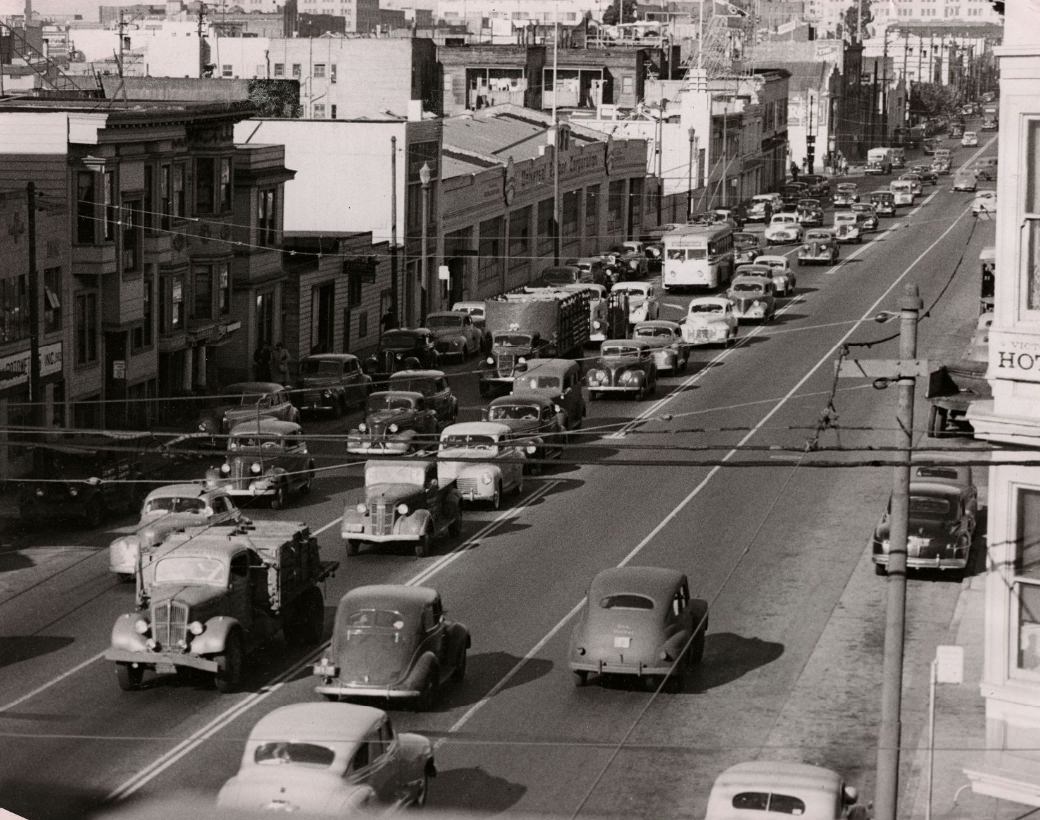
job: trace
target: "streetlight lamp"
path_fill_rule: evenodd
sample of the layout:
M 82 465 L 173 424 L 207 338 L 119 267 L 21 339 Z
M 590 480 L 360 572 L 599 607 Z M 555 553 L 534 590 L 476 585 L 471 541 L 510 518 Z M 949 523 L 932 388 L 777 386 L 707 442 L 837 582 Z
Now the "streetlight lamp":
M 432 289 L 429 280 L 428 241 L 428 228 L 430 204 L 430 185 L 432 177 L 432 170 L 425 160 L 419 172 L 421 187 L 421 207 L 420 278 L 422 291 L 420 302 L 421 306 L 420 310 L 423 320 L 428 313 L 432 299 Z
M 694 127 L 688 128 L 689 150 L 688 175 L 687 217 L 687 221 L 692 213 L 693 189 L 693 175 L 696 132 Z

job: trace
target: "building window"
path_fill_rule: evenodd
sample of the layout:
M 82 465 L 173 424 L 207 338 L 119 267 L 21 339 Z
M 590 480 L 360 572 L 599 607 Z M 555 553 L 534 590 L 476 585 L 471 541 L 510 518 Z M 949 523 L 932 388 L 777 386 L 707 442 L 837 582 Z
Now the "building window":
M 1012 617 L 1017 621 L 1012 633 L 1016 651 L 1012 653 L 1012 663 L 1015 671 L 1040 675 L 1040 489 L 1020 489 L 1017 495 L 1017 523 Z
M 330 104 L 330 119 L 337 119 L 337 104 Z
M 7 343 L 27 338 L 30 334 L 28 288 L 28 280 L 26 275 L 21 275 L 0 280 L 0 343 Z
M 292 66 L 292 78 L 300 79 L 302 75 L 301 68 L 301 64 L 294 63 Z
M 153 279 L 149 276 L 144 279 L 142 293 L 142 322 L 140 326 L 133 328 L 131 336 L 132 351 L 137 352 L 152 346 L 154 316 L 153 307 Z
M 276 242 L 276 201 L 277 189 L 272 188 L 258 190 L 257 239 L 257 243 L 262 246 L 273 246 Z
M 230 267 L 228 263 L 219 263 L 217 266 L 217 285 L 218 315 L 223 316 L 229 314 L 231 309 L 231 294 Z
M 318 119 L 325 119 L 325 105 L 320 103 L 313 105 L 313 118 Z
M 634 77 L 630 75 L 624 75 L 622 78 L 622 95 L 632 95 L 635 93 L 634 84 Z
M 186 198 L 185 179 L 185 164 L 179 162 L 172 165 L 172 196 L 171 200 L 172 214 L 175 217 L 183 217 L 187 216 L 186 207 L 187 202 Z
M 273 76 L 277 78 L 285 76 L 285 63 L 274 63 L 273 70 Z
M 144 167 L 144 204 L 141 214 L 141 223 L 145 229 L 151 231 L 155 224 L 154 218 L 155 210 L 155 166 L 147 163 Z
M 232 161 L 230 157 L 225 157 L 220 159 L 219 197 L 218 204 L 220 212 L 225 213 L 230 212 L 232 208 Z
M 195 319 L 212 319 L 213 301 L 213 265 L 200 265 L 195 268 L 194 275 L 194 306 L 193 315 Z
M 563 199 L 561 204 L 562 242 L 567 243 L 578 238 L 578 227 L 580 191 L 572 191 L 563 193 Z
M 335 83 L 337 82 L 337 64 L 334 63 L 330 65 L 330 82 Z
M 183 276 L 169 276 L 162 279 L 159 293 L 160 299 L 159 310 L 160 332 L 165 333 L 177 332 L 183 328 L 184 320 L 183 285 Z
M 53 333 L 62 331 L 62 270 L 59 266 L 45 269 L 43 278 L 44 290 L 43 296 L 44 318 L 44 333 Z
M 113 172 L 107 171 L 103 173 L 104 217 L 104 232 L 103 237 L 105 241 L 112 241 L 115 239 L 116 217 L 115 178 Z
M 96 362 L 98 358 L 98 333 L 97 294 L 93 292 L 77 294 L 75 302 L 75 317 L 74 328 L 76 365 L 88 365 Z
M 478 273 L 478 283 L 495 282 L 499 281 L 504 272 L 505 266 L 503 243 L 503 220 L 500 216 L 492 219 L 481 222 L 479 226 Z
M 121 255 L 122 271 L 123 275 L 139 273 L 141 262 L 141 246 L 143 239 L 143 231 L 141 215 L 141 200 L 129 200 L 122 205 L 121 212 Z
M 1026 125 L 1027 136 L 1026 143 L 1026 157 L 1023 167 L 1026 177 L 1026 194 L 1024 206 L 1024 215 L 1026 236 L 1024 246 L 1026 257 L 1022 268 L 1026 274 L 1026 306 L 1028 310 L 1040 310 L 1040 167 L 1036 166 L 1040 153 L 1040 120 L 1029 120 Z
M 367 336 L 367 320 L 368 312 L 363 310 L 358 313 L 358 332 L 357 334 L 359 338 Z
M 221 71 L 221 76 L 225 78 L 231 78 L 234 76 L 232 64 L 222 64 Z
M 511 212 L 509 219 L 509 239 L 508 248 L 509 260 L 508 264 L 511 271 L 520 269 L 529 264 L 531 252 L 530 243 L 530 232 L 531 206 Z
M 212 157 L 200 157 L 196 159 L 195 178 L 195 188 L 196 200 L 195 209 L 197 214 L 209 214 L 213 212 L 214 181 L 216 160 Z
M 607 224 L 606 229 L 608 234 L 615 234 L 623 232 L 624 228 L 625 185 L 624 180 L 619 180 L 608 183 Z
M 82 171 L 77 173 L 77 194 L 76 211 L 77 215 L 76 240 L 78 244 L 94 244 L 97 233 L 96 180 L 96 175 L 89 171 Z
M 168 163 L 160 166 L 159 195 L 159 211 L 161 215 L 161 228 L 168 229 L 170 225 L 170 217 L 172 212 L 171 167 Z
M 274 317 L 275 295 L 273 290 L 256 294 L 256 316 L 257 338 L 258 343 L 274 344 Z
M 599 209 L 599 203 L 600 185 L 595 185 L 587 188 L 585 194 L 585 226 L 584 231 L 585 237 L 595 239 L 598 235 Z
M 312 76 L 316 79 L 324 79 L 326 76 L 326 65 L 321 63 L 317 63 L 313 65 L 313 71 Z
M 536 256 L 553 255 L 554 247 L 554 203 L 552 199 L 546 199 L 538 203 L 538 210 L 536 232 Z

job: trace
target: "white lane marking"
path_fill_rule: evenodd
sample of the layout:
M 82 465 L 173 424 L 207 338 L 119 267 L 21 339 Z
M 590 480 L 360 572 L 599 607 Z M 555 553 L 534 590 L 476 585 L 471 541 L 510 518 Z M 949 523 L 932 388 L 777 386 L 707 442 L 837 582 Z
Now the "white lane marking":
M 35 689 L 0 707 L 0 715 L 14 708 L 27 701 L 61 681 L 75 674 L 96 661 L 103 658 L 104 652 L 100 652 L 59 675 L 51 680 L 39 686 Z
M 303 660 L 275 677 L 257 692 L 251 694 L 215 717 L 203 727 L 192 734 L 109 793 L 108 800 L 124 799 L 137 791 L 251 708 L 265 700 L 280 689 L 292 677 L 313 665 L 329 646 L 327 640 Z M 410 586 L 418 585 L 438 573 L 499 526 L 514 517 L 560 484 L 560 480 L 551 480 L 524 497 L 522 504 L 502 512 L 455 549 L 415 575 L 405 583 Z M 331 524 L 321 528 L 327 530 Z
M 957 224 L 964 216 L 966 212 L 958 216 L 946 231 L 896 279 L 862 316 L 857 325 L 849 329 L 845 334 L 762 418 L 721 460 L 728 461 L 754 436 L 759 432 L 823 365 L 827 363 L 857 329 L 858 324 L 873 316 L 878 307 L 914 268 L 919 260 L 933 249 Z M 583 597 L 511 670 L 490 690 L 488 695 L 470 708 L 449 730 L 448 735 L 458 731 L 487 703 L 492 694 L 501 690 L 506 682 L 516 676 L 524 665 L 530 662 L 535 656 L 580 610 L 585 599 Z M 712 467 L 706 475 L 616 566 L 623 567 L 633 560 L 707 485 L 722 468 L 722 464 Z M 446 736 L 438 740 L 438 746 L 450 739 Z

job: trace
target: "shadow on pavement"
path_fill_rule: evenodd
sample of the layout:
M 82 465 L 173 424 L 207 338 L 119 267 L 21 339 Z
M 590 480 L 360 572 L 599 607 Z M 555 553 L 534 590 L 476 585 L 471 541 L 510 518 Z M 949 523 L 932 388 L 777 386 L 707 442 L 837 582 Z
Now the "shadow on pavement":
M 75 640 L 70 637 L 44 636 L 7 636 L 0 638 L 0 668 L 59 650 L 71 644 Z
M 702 692 L 733 682 L 751 671 L 777 660 L 784 652 L 784 645 L 756 638 L 747 638 L 731 633 L 709 633 L 706 638 L 705 653 L 702 661 L 689 676 L 685 691 Z
M 463 810 L 476 816 L 491 816 L 506 811 L 520 800 L 528 790 L 524 786 L 487 773 L 480 767 L 439 770 L 430 788 L 429 807 L 435 811 L 455 809 Z

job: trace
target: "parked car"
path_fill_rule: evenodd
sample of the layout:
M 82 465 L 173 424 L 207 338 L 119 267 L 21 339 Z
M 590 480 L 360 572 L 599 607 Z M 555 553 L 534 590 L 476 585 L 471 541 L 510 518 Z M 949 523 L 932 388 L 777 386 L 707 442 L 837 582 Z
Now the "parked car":
M 860 218 L 862 231 L 876 231 L 880 225 L 876 208 L 871 203 L 856 203 L 851 206 L 851 210 Z
M 870 193 L 870 204 L 873 205 L 878 216 L 896 216 L 896 208 L 894 194 L 889 190 L 879 190 Z
M 965 131 L 961 138 L 961 145 L 964 147 L 978 147 L 978 134 L 974 131 Z
M 786 256 L 767 254 L 761 256 L 756 260 L 756 264 L 768 267 L 771 271 L 776 295 L 785 297 L 793 294 L 796 288 L 796 276 Z
M 849 210 L 847 211 L 836 211 L 834 215 L 833 232 L 839 242 L 849 242 L 862 243 L 862 229 L 861 220 L 854 211 Z
M 796 212 L 798 216 L 800 224 L 804 227 L 818 226 L 823 224 L 824 215 L 823 208 L 818 199 L 804 198 L 798 201 Z
M 633 330 L 633 338 L 649 340 L 654 346 L 653 355 L 658 373 L 665 371 L 672 373 L 686 369 L 689 356 L 689 349 L 682 335 L 681 325 L 673 321 L 659 319 L 637 323 Z
M 756 276 L 739 275 L 734 277 L 726 296 L 733 302 L 735 315 L 738 321 L 758 321 L 764 323 L 771 321 L 775 314 L 775 293 L 774 286 L 771 280 Z
M 526 370 L 518 374 L 513 383 L 512 392 L 527 395 L 539 395 L 550 401 L 562 411 L 564 428 L 569 432 L 580 429 L 587 411 L 582 391 L 582 373 L 578 362 L 570 359 L 538 359 L 529 362 Z
M 561 407 L 542 394 L 515 391 L 507 395 L 494 398 L 483 413 L 484 420 L 506 424 L 511 430 L 514 438 L 530 461 L 525 466 L 530 473 L 537 474 L 542 472 L 544 460 L 561 457 L 567 434 L 565 423 L 566 417 Z
M 284 507 L 292 493 L 307 494 L 313 482 L 315 464 L 302 437 L 302 430 L 298 423 L 267 419 L 242 423 L 234 427 L 228 437 L 225 459 L 219 468 L 207 470 L 206 483 L 208 487 L 224 488 L 235 499 L 266 499 L 273 510 Z
M 707 601 L 691 597 L 687 576 L 675 570 L 655 567 L 626 566 L 606 569 L 596 575 L 589 587 L 581 614 L 571 636 L 568 663 L 578 686 L 586 685 L 590 675 L 633 676 L 653 690 L 668 682 L 674 692 L 683 690 L 686 674 L 702 660 L 709 618 Z
M 731 300 L 724 296 L 708 296 L 694 298 L 689 302 L 686 318 L 683 324 L 683 336 L 688 345 L 698 345 L 719 344 L 728 347 L 736 340 L 738 332 L 738 323 Z
M 611 292 L 627 293 L 629 305 L 629 322 L 633 325 L 640 322 L 659 318 L 660 304 L 655 287 L 652 283 L 645 281 L 628 281 L 614 285 Z
M 442 370 L 401 370 L 391 375 L 387 382 L 387 389 L 394 391 L 409 391 L 418 393 L 423 396 L 426 409 L 431 409 L 435 412 L 439 429 L 454 422 L 458 413 L 458 399 L 449 384 L 446 375 Z
M 788 761 L 757 760 L 732 765 L 716 778 L 708 797 L 705 820 L 733 820 L 746 817 L 796 816 L 817 820 L 845 820 L 859 800 L 857 791 L 846 784 L 841 776 L 832 770 L 808 764 Z
M 440 481 L 437 462 L 411 459 L 367 461 L 364 471 L 364 499 L 359 501 L 347 500 L 341 521 L 341 534 L 348 556 L 357 555 L 363 545 L 391 543 L 411 545 L 417 557 L 424 557 L 430 554 L 437 540 L 444 536 L 460 535 L 462 522 L 461 497 L 453 480 Z
M 912 470 L 909 492 L 909 520 L 907 534 L 907 568 L 950 570 L 962 573 L 968 565 L 978 514 L 978 492 L 974 483 L 970 466 L 938 460 L 931 465 L 915 465 Z M 889 566 L 891 497 L 873 535 L 873 559 L 877 574 L 886 575 Z
M 474 324 L 469 316 L 458 312 L 445 311 L 429 313 L 425 320 L 425 326 L 433 332 L 434 346 L 440 356 L 446 358 L 450 356 L 461 362 L 481 352 L 483 345 L 483 332 Z
M 839 250 L 837 238 L 833 230 L 825 229 L 816 229 L 806 232 L 804 244 L 799 247 L 797 258 L 799 265 L 815 264 L 836 265 L 839 259 Z
M 657 372 L 653 353 L 654 345 L 644 339 L 605 340 L 601 346 L 600 355 L 585 375 L 585 383 L 589 391 L 589 400 L 595 400 L 605 393 L 631 394 L 636 400 L 641 400 L 648 394 L 655 393 L 657 384 Z
M 441 432 L 438 466 L 438 482 L 443 486 L 453 481 L 463 501 L 487 501 L 494 511 L 500 508 L 502 495 L 510 492 L 520 495 L 523 490 L 524 451 L 513 439 L 510 427 L 497 422 L 479 421 L 452 424 Z
M 764 234 L 767 246 L 778 244 L 790 244 L 800 242 L 803 234 L 803 230 L 797 214 L 792 212 L 783 212 L 774 214 Z
M 114 539 L 109 546 L 109 570 L 125 581 L 134 580 L 139 560 L 163 542 L 169 533 L 192 526 L 235 526 L 244 518 L 225 487 L 207 487 L 200 483 L 166 485 L 152 490 L 145 498 L 140 511 L 138 522 L 133 532 Z
M 860 195 L 857 183 L 845 182 L 837 183 L 836 191 L 833 201 L 835 207 L 847 206 L 860 201 Z
M 966 192 L 975 192 L 977 188 L 977 177 L 972 171 L 958 171 L 954 176 L 952 187 L 953 192 L 961 191 Z
M 977 216 L 983 214 L 995 214 L 997 206 L 997 191 L 990 189 L 976 191 L 971 208 L 972 214 Z
M 289 391 L 284 385 L 273 382 L 242 382 L 231 384 L 222 389 L 220 395 L 211 398 L 213 404 L 200 412 L 196 430 L 214 438 L 212 443 L 216 443 L 216 437 L 227 434 L 232 427 L 243 421 L 267 418 L 299 423 L 300 411 L 292 404 Z
M 301 413 L 314 412 L 330 412 L 336 419 L 350 408 L 363 405 L 372 385 L 372 378 L 362 371 L 360 359 L 351 354 L 324 353 L 308 355 L 300 360 L 296 385 L 290 396 Z
M 362 705 L 331 703 L 298 703 L 277 708 L 258 720 L 249 735 L 237 774 L 225 783 L 218 794 L 217 806 L 225 810 L 244 811 L 243 816 L 254 816 L 262 812 L 301 813 L 306 816 L 354 816 L 354 809 L 371 807 L 373 803 L 394 806 L 423 806 L 426 802 L 430 778 L 436 775 L 432 742 L 418 734 L 396 732 L 384 710 Z
M 780 211 L 783 206 L 783 200 L 779 194 L 773 193 L 769 194 L 757 194 L 752 197 L 746 215 L 746 222 L 760 222 L 768 224 L 774 212 Z
M 436 411 L 427 405 L 424 395 L 414 391 L 391 390 L 374 392 L 367 398 L 365 418 L 347 436 L 347 453 L 369 455 L 403 455 L 434 446 L 439 429 Z
M 329 652 L 312 669 L 321 680 L 315 691 L 327 698 L 383 698 L 412 701 L 423 712 L 436 705 L 441 688 L 450 682 L 459 683 L 464 679 L 471 639 L 467 627 L 447 618 L 440 594 L 431 587 L 400 584 L 382 584 L 356 587 L 342 596 L 337 607 Z
M 733 235 L 734 261 L 735 265 L 754 261 L 756 257 L 762 253 L 762 245 L 759 233 L 739 232 Z
M 364 370 L 372 377 L 374 389 L 384 389 L 391 374 L 407 369 L 434 368 L 438 366 L 440 357 L 435 347 L 435 336 L 429 328 L 399 328 L 385 331 L 380 338 L 379 349 L 364 360 Z

